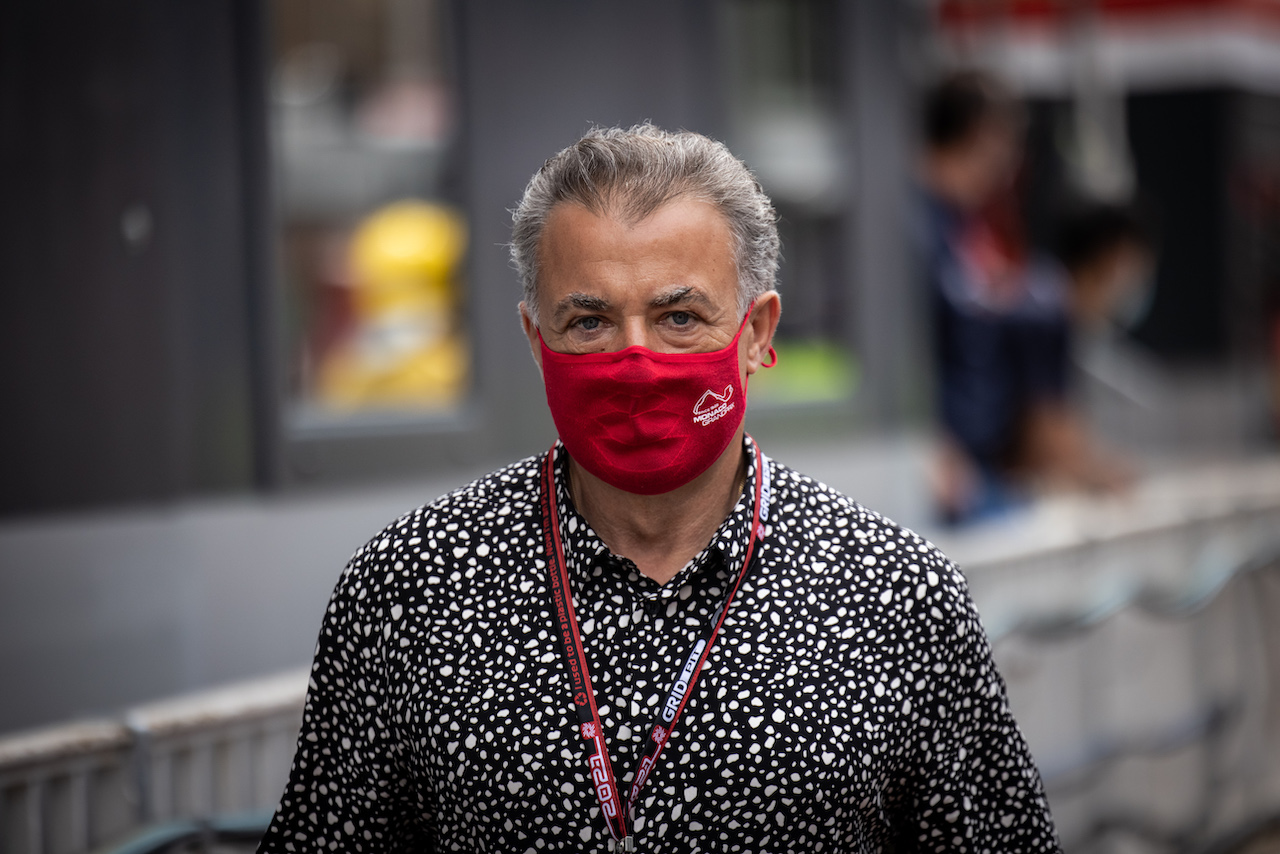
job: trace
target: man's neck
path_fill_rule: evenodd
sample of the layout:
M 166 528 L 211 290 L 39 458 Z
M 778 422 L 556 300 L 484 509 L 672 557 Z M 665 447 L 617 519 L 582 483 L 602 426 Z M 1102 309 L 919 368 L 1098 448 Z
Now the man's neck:
M 742 492 L 747 462 L 740 433 L 710 469 L 688 484 L 668 493 L 650 496 L 628 493 L 601 481 L 570 459 L 571 493 L 578 511 L 614 554 L 630 559 L 642 574 L 662 584 L 670 580 L 694 557 L 707 546 L 716 530 L 733 509 Z

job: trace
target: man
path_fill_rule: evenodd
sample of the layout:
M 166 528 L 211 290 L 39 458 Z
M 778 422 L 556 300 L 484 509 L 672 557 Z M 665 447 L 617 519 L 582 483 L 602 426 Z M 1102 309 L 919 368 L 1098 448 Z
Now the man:
M 1022 237 L 1013 181 L 1021 155 L 1022 108 L 1000 81 L 982 72 L 964 71 L 945 76 L 925 97 L 923 124 L 924 255 L 933 314 L 939 414 L 944 434 L 934 487 L 943 519 L 956 524 L 995 517 L 1022 503 L 1034 491 L 1057 488 L 1107 490 L 1123 488 L 1132 478 L 1126 465 L 1097 449 L 1069 399 L 1069 345 L 1076 304 L 1088 288 L 1072 288 L 1070 275 L 1051 261 L 1028 250 Z
M 1071 399 L 1067 365 L 1077 338 L 1106 336 L 1109 325 L 1130 320 L 1145 307 L 1149 278 L 1154 266 L 1154 235 L 1138 208 L 1122 203 L 1079 203 L 1062 214 L 1054 249 L 1063 271 L 1057 320 L 1053 323 L 1050 354 L 1059 366 L 1062 391 L 1056 396 L 1040 401 L 1024 415 L 1019 451 L 1021 467 L 1046 488 L 1062 487 L 1101 491 L 1122 489 L 1132 482 L 1135 472 L 1128 461 L 1105 448 L 1091 432 L 1082 413 Z
M 1088 335 L 1103 332 L 1109 324 L 1133 325 L 1146 307 L 1156 258 L 1156 236 L 1149 218 L 1138 204 L 1100 203 L 1080 203 L 1065 211 L 1058 224 L 1054 251 L 1067 275 L 1066 307 L 1074 326 Z
M 717 142 L 645 127 L 593 131 L 538 170 L 516 211 L 512 255 L 525 285 L 521 316 L 561 439 L 550 452 L 510 466 L 398 519 L 357 553 L 340 579 L 322 629 L 295 767 L 262 851 L 1051 851 L 1057 848 L 1039 780 L 1011 716 L 976 615 L 957 569 L 925 541 L 762 454 L 741 428 L 748 377 L 767 364 L 781 305 L 774 287 L 779 245 L 773 208 L 747 169 Z
M 926 93 L 923 108 L 921 179 L 923 187 L 923 256 L 929 297 L 932 303 L 939 417 L 943 433 L 934 489 L 943 521 L 966 523 L 999 515 L 1020 502 L 1021 485 L 1012 476 L 1023 413 L 1040 402 L 1059 399 L 1064 386 L 1056 342 L 1064 340 L 1060 313 L 1028 293 L 1023 246 L 1018 238 L 1017 217 L 1008 201 L 1022 149 L 1022 114 L 1018 102 L 997 78 L 975 70 L 948 74 Z

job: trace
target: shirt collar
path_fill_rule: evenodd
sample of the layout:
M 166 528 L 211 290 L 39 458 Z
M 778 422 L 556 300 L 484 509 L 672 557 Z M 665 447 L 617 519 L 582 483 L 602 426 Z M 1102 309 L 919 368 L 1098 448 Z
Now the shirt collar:
M 602 566 L 617 568 L 644 596 L 658 598 L 668 593 L 673 595 L 688 583 L 710 583 L 741 570 L 754 512 L 757 472 L 754 440 L 747 436 L 743 439 L 747 468 L 743 489 L 731 511 L 718 527 L 706 547 L 664 585 L 641 575 L 630 560 L 612 553 L 577 510 L 569 491 L 569 454 L 560 441 L 554 445 L 556 497 L 566 564 L 570 575 L 584 579 Z

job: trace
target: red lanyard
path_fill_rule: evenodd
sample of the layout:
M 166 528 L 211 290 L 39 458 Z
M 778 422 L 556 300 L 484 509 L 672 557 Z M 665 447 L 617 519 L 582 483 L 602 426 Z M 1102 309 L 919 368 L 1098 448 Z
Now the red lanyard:
M 757 539 L 762 537 L 770 499 L 769 474 L 759 447 L 752 442 L 756 460 L 756 482 L 754 512 L 742 568 L 734 580 L 727 597 L 713 616 L 710 631 L 695 644 L 675 678 L 665 702 L 659 711 L 638 763 L 632 787 L 624 811 L 608 754 L 584 649 L 575 615 L 561 540 L 554 484 L 555 446 L 548 452 L 541 480 L 544 543 L 547 554 L 553 604 L 560 630 L 560 640 L 569 668 L 571 692 L 578 714 L 581 734 L 587 743 L 590 777 L 613 839 L 618 841 L 620 851 L 634 851 L 634 841 L 631 831 L 638 796 L 669 738 L 685 706 L 753 556 Z

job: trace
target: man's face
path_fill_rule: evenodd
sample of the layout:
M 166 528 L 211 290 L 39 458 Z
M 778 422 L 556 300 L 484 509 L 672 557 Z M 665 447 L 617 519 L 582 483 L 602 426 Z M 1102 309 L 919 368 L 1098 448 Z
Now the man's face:
M 1006 119 L 990 119 L 981 123 L 963 139 L 948 147 L 934 150 L 929 156 L 931 178 L 935 190 L 954 204 L 966 210 L 978 210 L 1014 180 L 1021 157 L 1021 133 L 1013 122 Z
M 1133 240 L 1125 240 L 1118 243 L 1073 274 L 1072 308 L 1077 321 L 1088 327 L 1097 327 L 1119 314 L 1132 313 L 1134 303 L 1141 304 L 1152 272 L 1152 257 L 1147 248 Z
M 977 128 L 965 147 L 967 156 L 971 165 L 974 203 L 983 204 L 994 194 L 1002 190 L 1013 180 L 1021 158 L 1019 132 L 1010 120 L 994 119 L 983 123 Z
M 671 201 L 638 223 L 626 224 L 608 215 L 599 216 L 576 204 L 562 203 L 551 211 L 540 242 L 539 325 L 543 340 L 552 351 L 578 354 L 619 351 L 635 344 L 662 353 L 709 352 L 729 346 L 739 328 L 737 273 L 731 232 L 723 216 L 709 203 L 687 198 Z M 776 292 L 760 298 L 739 344 L 739 364 L 752 374 L 766 353 L 778 315 Z M 537 328 L 521 313 L 535 359 L 541 359 Z

